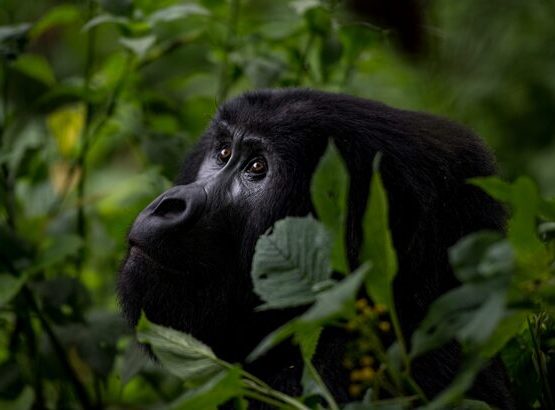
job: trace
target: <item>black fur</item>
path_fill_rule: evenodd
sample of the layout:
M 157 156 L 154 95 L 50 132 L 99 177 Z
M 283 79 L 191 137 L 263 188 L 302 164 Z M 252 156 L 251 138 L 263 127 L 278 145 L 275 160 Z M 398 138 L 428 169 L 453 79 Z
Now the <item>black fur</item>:
M 468 130 L 447 120 L 426 114 L 395 109 L 380 103 L 344 95 L 307 90 L 288 89 L 250 92 L 225 103 L 196 147 L 186 160 L 175 184 L 201 186 L 205 194 L 174 191 L 161 195 L 138 219 L 130 234 L 130 252 L 121 270 L 118 289 L 123 311 L 134 325 L 142 308 L 154 322 L 189 332 L 210 345 L 221 358 L 240 363 L 263 337 L 291 317 L 294 311 L 253 312 L 259 302 L 253 293 L 249 275 L 254 246 L 258 237 L 277 220 L 288 215 L 305 215 L 313 211 L 309 190 L 311 176 L 331 136 L 345 160 L 351 176 L 347 237 L 349 261 L 354 268 L 358 263 L 358 252 L 361 242 L 361 219 L 365 209 L 374 155 L 382 151 L 381 171 L 390 201 L 390 223 L 401 269 L 395 282 L 395 298 L 403 328 L 408 335 L 415 329 L 433 300 L 457 284 L 447 260 L 447 249 L 463 236 L 479 229 L 503 230 L 505 217 L 502 207 L 478 189 L 465 183 L 466 178 L 495 174 L 494 160 L 480 140 Z M 293 394 L 300 393 L 301 359 L 292 347 L 284 345 L 247 368 L 280 390 Z M 459 364 L 460 351 L 454 343 L 415 362 L 414 376 L 427 394 L 434 395 L 448 384 Z M 327 330 L 320 341 L 315 361 L 326 382 L 339 401 L 347 401 L 348 376 L 340 364 L 346 335 Z M 504 371 L 500 363 L 495 360 L 479 377 L 470 394 L 501 408 L 512 408 Z M 269 168 L 263 177 L 245 173 L 249 158 L 264 157 Z M 227 164 L 218 162 L 217 152 L 230 143 L 234 154 Z M 183 209 L 191 206 L 202 208 L 194 217 L 182 216 Z M 171 227 L 157 228 L 161 220 L 170 222 Z

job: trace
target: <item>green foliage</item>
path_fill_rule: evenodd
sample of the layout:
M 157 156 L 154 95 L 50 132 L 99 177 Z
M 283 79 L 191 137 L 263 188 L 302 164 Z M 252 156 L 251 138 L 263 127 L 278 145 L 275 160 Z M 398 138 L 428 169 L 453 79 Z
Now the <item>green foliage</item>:
M 276 308 L 303 305 L 313 301 L 318 290 L 330 285 L 331 268 L 329 258 L 330 240 L 324 228 L 312 218 L 287 218 L 276 223 L 271 234 L 261 236 L 257 243 L 255 255 L 252 264 L 252 273 L 255 292 L 266 302 L 260 309 Z
M 555 195 L 554 140 L 553 53 L 547 53 L 555 33 L 550 2 L 508 2 L 504 1 L 428 2 L 431 52 L 417 64 L 409 63 L 396 55 L 390 33 L 346 12 L 345 3 L 333 0 L 257 1 L 104 0 L 23 2 L 4 0 L 0 12 L 0 409 L 59 408 L 213 408 L 232 399 L 236 408 L 247 408 L 246 399 L 262 401 L 271 406 L 297 409 L 338 407 L 311 361 L 324 328 L 337 325 L 353 333 L 354 344 L 348 348 L 354 401 L 347 409 L 426 408 L 484 408 L 485 404 L 461 399 L 486 359 L 500 353 L 514 382 L 518 408 L 554 408 L 555 200 L 539 194 Z M 532 175 L 509 183 L 494 177 L 470 181 L 507 205 L 511 215 L 506 236 L 488 232 L 474 233 L 452 247 L 449 257 L 460 285 L 436 301 L 414 335 L 400 333 L 391 286 L 397 272 L 397 260 L 388 225 L 387 195 L 376 162 L 364 221 L 361 265 L 350 274 L 345 233 L 349 173 L 336 147 L 331 142 L 313 177 L 311 192 L 317 218 L 292 218 L 280 221 L 258 243 L 252 272 L 253 282 L 265 309 L 306 306 L 305 312 L 266 337 L 250 356 L 252 361 L 288 338 L 298 345 L 305 361 L 302 398 L 287 397 L 241 369 L 217 359 L 209 348 L 188 335 L 141 320 L 138 336 L 158 357 L 164 369 L 154 366 L 130 338 L 114 301 L 115 273 L 125 251 L 124 236 L 134 216 L 173 180 L 185 151 L 197 140 L 219 101 L 251 88 L 304 86 L 359 95 L 403 107 L 441 113 L 471 125 L 495 148 L 504 176 Z M 452 385 L 430 403 L 409 374 L 413 358 L 454 338 L 463 344 L 465 361 Z M 345 276 L 338 282 L 331 280 L 332 270 Z M 359 296 L 366 291 L 374 303 Z

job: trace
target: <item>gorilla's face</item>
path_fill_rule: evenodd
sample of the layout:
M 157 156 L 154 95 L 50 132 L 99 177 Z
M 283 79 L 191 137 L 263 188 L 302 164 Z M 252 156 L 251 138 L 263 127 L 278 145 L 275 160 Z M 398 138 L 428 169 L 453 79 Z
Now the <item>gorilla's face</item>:
M 272 112 L 265 112 L 256 106 L 245 106 L 243 102 L 239 110 L 234 106 L 222 109 L 185 163 L 175 186 L 163 193 L 144 209 L 135 220 L 128 237 L 129 250 L 119 276 L 118 291 L 123 310 L 131 324 L 135 324 L 143 309 L 150 320 L 166 326 L 189 332 L 217 349 L 218 344 L 229 341 L 219 340 L 228 332 L 236 333 L 258 302 L 252 291 L 249 272 L 256 241 L 275 221 L 287 215 L 304 215 L 311 211 L 309 191 L 310 175 L 325 145 L 302 148 L 296 136 L 282 136 L 279 121 L 269 128 Z M 249 122 L 245 117 L 258 119 Z

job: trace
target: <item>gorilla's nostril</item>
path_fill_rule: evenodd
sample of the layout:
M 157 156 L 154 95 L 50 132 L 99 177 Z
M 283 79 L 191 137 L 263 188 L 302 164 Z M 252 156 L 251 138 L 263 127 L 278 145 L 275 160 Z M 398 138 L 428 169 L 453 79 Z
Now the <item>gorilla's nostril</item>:
M 154 215 L 165 217 L 170 217 L 182 214 L 186 208 L 186 203 L 184 200 L 176 198 L 164 198 L 153 211 Z

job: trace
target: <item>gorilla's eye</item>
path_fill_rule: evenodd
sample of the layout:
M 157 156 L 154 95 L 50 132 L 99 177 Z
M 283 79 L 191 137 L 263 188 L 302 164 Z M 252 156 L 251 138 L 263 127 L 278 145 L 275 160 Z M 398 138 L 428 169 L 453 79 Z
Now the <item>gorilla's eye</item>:
M 265 160 L 261 158 L 260 158 L 251 162 L 248 167 L 247 170 L 248 173 L 259 175 L 264 174 L 267 170 L 267 165 Z
M 222 149 L 221 150 L 218 154 L 218 160 L 222 162 L 222 163 L 226 163 L 228 161 L 232 154 L 232 152 L 231 148 L 227 147 Z

